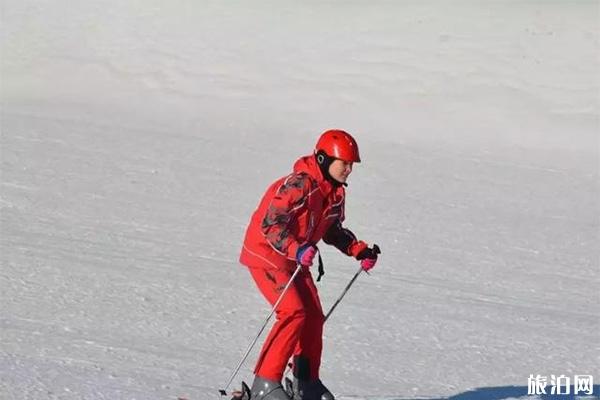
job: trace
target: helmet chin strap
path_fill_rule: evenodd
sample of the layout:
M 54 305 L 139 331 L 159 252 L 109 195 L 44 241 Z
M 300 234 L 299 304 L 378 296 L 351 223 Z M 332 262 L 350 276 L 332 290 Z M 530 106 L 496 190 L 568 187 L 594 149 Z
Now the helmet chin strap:
M 318 151 L 315 155 L 316 160 L 323 175 L 325 179 L 332 183 L 333 187 L 344 186 L 348 185 L 344 182 L 340 182 L 335 179 L 331 176 L 329 172 L 329 168 L 331 164 L 336 158 L 329 156 L 322 151 Z

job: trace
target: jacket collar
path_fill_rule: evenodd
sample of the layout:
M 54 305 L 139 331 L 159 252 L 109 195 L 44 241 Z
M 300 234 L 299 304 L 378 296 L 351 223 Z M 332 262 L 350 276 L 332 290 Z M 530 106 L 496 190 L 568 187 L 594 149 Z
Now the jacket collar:
M 297 160 L 294 165 L 294 172 L 303 172 L 309 174 L 314 179 L 315 179 L 324 197 L 329 197 L 333 191 L 337 195 L 344 195 L 344 189 L 343 185 L 334 185 L 329 180 L 325 179 L 316 161 L 315 157 L 312 155 L 304 156 Z

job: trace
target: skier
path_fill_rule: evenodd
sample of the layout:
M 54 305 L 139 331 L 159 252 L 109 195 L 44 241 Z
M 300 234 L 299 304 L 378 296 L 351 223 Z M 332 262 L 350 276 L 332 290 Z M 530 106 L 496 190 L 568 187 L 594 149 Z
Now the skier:
M 354 164 L 360 162 L 359 150 L 356 142 L 350 134 L 341 130 L 328 130 L 320 136 L 313 154 L 302 157 L 296 161 L 292 173 L 275 181 L 266 191 L 248 226 L 239 262 L 247 266 L 260 291 L 269 303 L 273 306 L 299 263 L 301 269 L 276 310 L 276 321 L 264 343 L 254 371 L 255 377 L 251 390 L 251 400 L 288 400 L 292 398 L 296 400 L 331 400 L 335 398 L 319 379 L 319 371 L 321 360 L 324 317 L 316 287 L 309 269 L 318 253 L 317 243 L 322 239 L 327 244 L 335 246 L 342 252 L 359 260 L 363 269 L 368 271 L 375 266 L 377 259 L 377 250 L 358 240 L 353 233 L 342 225 L 345 218 L 344 206 L 346 182 Z M 292 393 L 287 393 L 280 382 L 290 357 L 293 357 L 293 376 Z M 319 254 L 319 281 L 323 272 L 321 258 Z

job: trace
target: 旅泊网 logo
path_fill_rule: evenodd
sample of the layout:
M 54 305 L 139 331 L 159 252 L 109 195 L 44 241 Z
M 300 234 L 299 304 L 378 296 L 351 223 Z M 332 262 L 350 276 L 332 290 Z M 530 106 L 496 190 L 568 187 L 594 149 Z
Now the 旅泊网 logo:
M 572 378 L 565 375 L 549 375 L 551 376 L 535 375 L 531 374 L 528 379 L 528 395 L 593 395 L 594 388 L 593 383 L 593 376 L 589 375 L 576 375 Z

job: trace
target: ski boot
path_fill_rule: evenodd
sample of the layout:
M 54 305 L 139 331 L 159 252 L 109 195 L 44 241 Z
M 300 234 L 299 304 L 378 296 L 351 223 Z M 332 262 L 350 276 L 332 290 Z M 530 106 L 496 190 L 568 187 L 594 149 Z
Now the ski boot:
M 326 388 L 320 379 L 312 380 L 310 378 L 310 371 L 308 359 L 302 356 L 296 356 L 294 359 L 294 366 L 293 373 L 294 377 L 293 382 L 286 381 L 287 390 L 293 394 L 291 396 L 293 400 L 335 400 L 335 398 L 331 392 Z
M 291 400 L 290 396 L 286 392 L 280 382 L 270 380 L 255 376 L 254 382 L 250 391 L 251 393 L 250 400 Z
M 288 384 L 288 390 L 292 395 L 292 400 L 335 400 L 335 398 L 331 392 L 323 384 L 320 379 L 309 381 L 299 380 L 294 377 L 294 380 Z

